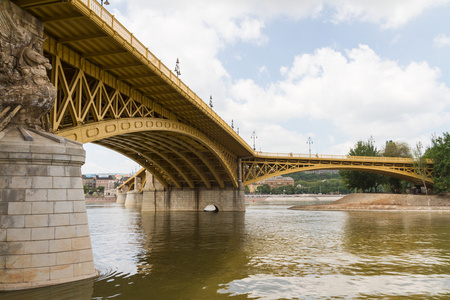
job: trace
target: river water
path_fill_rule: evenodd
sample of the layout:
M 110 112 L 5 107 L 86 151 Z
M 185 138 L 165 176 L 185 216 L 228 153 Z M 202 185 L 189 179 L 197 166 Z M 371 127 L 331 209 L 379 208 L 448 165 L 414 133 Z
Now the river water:
M 95 264 L 101 275 L 96 279 L 54 287 L 0 294 L 0 299 L 210 299 L 450 299 L 450 212 L 356 212 L 298 211 L 288 210 L 289 205 L 276 205 L 270 204 L 248 205 L 245 213 L 206 212 L 198 213 L 144 213 L 114 204 L 88 205 L 88 214 Z

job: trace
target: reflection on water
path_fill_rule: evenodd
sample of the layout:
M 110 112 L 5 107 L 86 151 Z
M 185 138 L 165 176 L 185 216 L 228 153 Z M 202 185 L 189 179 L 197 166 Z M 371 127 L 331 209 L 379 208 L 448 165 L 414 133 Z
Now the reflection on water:
M 231 297 L 235 299 L 296 299 L 353 298 L 361 299 L 388 298 L 444 299 L 450 297 L 450 213 L 442 212 L 329 212 L 293 211 L 282 205 L 261 205 L 249 206 L 246 213 L 203 212 L 199 213 L 145 213 L 115 205 L 99 206 L 89 205 L 88 213 L 95 263 L 102 275 L 97 279 L 64 286 L 4 294 L 0 294 L 0 299 L 223 299 Z

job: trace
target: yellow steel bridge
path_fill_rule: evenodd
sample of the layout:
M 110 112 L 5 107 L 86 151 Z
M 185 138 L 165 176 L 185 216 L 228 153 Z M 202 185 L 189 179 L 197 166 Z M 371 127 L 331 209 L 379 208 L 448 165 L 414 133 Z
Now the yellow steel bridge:
M 241 180 L 245 185 L 273 176 L 295 172 L 322 169 L 356 170 L 378 173 L 416 182 L 424 180 L 431 185 L 432 162 L 428 162 L 425 178 L 419 174 L 412 159 L 398 158 L 358 157 L 290 154 L 275 154 L 255 152 L 246 142 L 112 15 L 95 0 L 13 0 L 13 2 L 30 13 L 44 23 L 46 40 L 44 46 L 45 54 L 53 64 L 51 79 L 59 93 L 50 115 L 42 121 L 57 134 L 84 143 L 95 143 L 118 152 L 135 161 L 149 171 L 166 187 L 238 187 Z M 142 171 L 137 175 L 144 176 Z

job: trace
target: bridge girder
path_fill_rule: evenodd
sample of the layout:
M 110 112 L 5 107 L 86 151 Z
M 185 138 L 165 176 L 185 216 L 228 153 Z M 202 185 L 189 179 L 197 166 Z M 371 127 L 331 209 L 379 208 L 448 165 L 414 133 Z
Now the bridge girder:
M 316 155 L 312 157 L 307 155 L 295 157 L 292 155 L 287 154 L 283 157 L 272 155 L 259 155 L 241 160 L 243 184 L 247 185 L 276 176 L 305 171 L 324 170 L 349 170 L 367 172 L 389 176 L 417 183 L 422 183 L 423 179 L 429 185 L 433 185 L 432 174 L 433 166 L 431 161 L 428 161 L 424 176 L 419 173 L 413 159 L 405 158 L 373 157 L 333 156 L 328 156 Z

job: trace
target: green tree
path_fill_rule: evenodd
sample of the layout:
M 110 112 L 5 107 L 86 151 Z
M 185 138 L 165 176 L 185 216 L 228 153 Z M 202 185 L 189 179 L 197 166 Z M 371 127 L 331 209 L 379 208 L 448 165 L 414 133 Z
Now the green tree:
M 412 157 L 411 150 L 408 144 L 404 142 L 394 142 L 391 140 L 386 142 L 385 148 L 381 152 L 382 157 L 399 157 L 410 158 Z M 406 186 L 406 182 L 397 178 L 391 177 L 386 177 L 386 185 L 390 192 L 395 193 L 400 193 Z
M 270 194 L 271 190 L 270 186 L 268 184 L 264 184 L 262 185 L 257 187 L 256 192 L 259 194 Z
M 427 171 L 427 164 L 426 159 L 423 153 L 422 152 L 422 145 L 420 142 L 416 144 L 416 148 L 413 151 L 415 159 L 414 165 L 415 165 L 416 170 L 420 177 L 425 188 L 426 193 L 428 196 L 428 190 L 425 179 Z
M 379 186 L 385 182 L 385 176 L 381 175 L 364 172 L 356 171 L 350 171 L 346 170 L 344 171 L 340 171 L 339 173 L 345 184 L 350 190 L 358 190 L 364 192 L 376 192 Z M 362 141 L 358 141 L 354 148 L 350 149 L 348 156 L 380 156 L 379 152 L 375 146 L 371 141 L 366 142 Z
M 431 148 L 428 149 L 425 154 L 426 157 L 432 159 L 433 163 L 433 173 L 434 189 L 436 193 L 445 192 L 450 192 L 450 135 L 448 132 L 444 132 L 442 137 L 433 136 Z
M 245 194 L 249 194 L 250 192 L 249 187 L 247 186 L 244 187 L 244 192 Z

